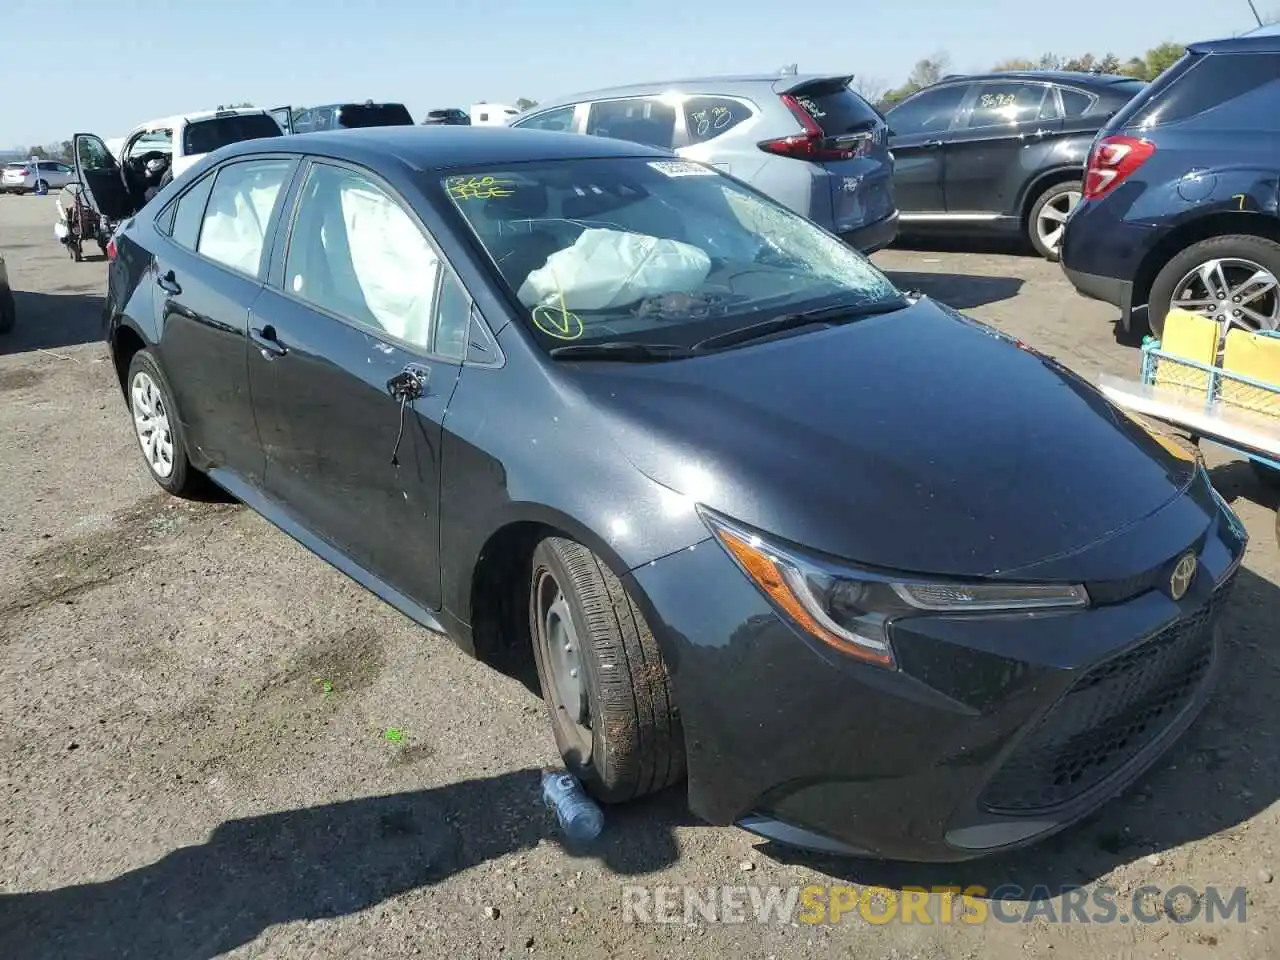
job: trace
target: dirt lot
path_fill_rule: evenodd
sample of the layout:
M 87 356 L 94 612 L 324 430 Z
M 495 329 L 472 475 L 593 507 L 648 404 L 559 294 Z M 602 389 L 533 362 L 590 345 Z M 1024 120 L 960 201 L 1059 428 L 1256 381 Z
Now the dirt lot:
M 1280 817 L 1280 655 L 1280 561 L 1272 530 L 1275 500 L 1242 464 L 1215 457 L 1215 480 L 1253 533 L 1242 581 L 1227 618 L 1228 656 L 1220 688 L 1206 715 L 1157 770 L 1098 816 L 1030 852 L 958 867 L 925 868 L 811 858 L 782 852 L 740 831 L 699 825 L 684 812 L 679 792 L 609 814 L 606 834 L 588 855 L 565 852 L 537 800 L 536 773 L 554 754 L 542 706 L 524 687 L 465 658 L 445 639 L 419 629 L 234 503 L 181 503 L 162 496 L 146 474 L 97 332 L 105 272 L 102 262 L 71 263 L 52 237 L 53 199 L 0 197 L 0 240 L 17 293 L 18 331 L 0 343 L 0 953 L 9 957 L 409 956 L 698 957 L 1258 957 L 1280 955 Z M 838 925 L 629 922 L 621 910 L 621 884 L 797 886 L 803 884 L 1004 886 L 1008 917 L 1039 906 L 1029 923 L 870 924 L 855 910 Z M 1075 297 L 1055 266 L 1025 256 L 892 250 L 876 257 L 904 286 L 919 287 L 1058 356 L 1086 375 L 1135 370 L 1137 352 L 1113 342 L 1110 309 Z M 1146 886 L 1248 887 L 1245 922 L 1051 924 L 1064 903 L 1032 888 L 1115 888 L 1122 915 L 1134 890 Z

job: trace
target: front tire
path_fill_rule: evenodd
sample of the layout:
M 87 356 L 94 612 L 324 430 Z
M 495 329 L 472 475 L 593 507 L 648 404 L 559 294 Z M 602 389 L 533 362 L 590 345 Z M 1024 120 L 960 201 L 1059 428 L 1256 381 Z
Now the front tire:
M 1042 258 L 1054 262 L 1058 261 L 1067 217 L 1080 201 L 1082 194 L 1080 182 L 1073 180 L 1052 185 L 1042 192 L 1033 204 L 1029 213 L 1027 227 L 1028 238 L 1036 251 Z
M 127 373 L 126 387 L 136 435 L 146 464 L 154 480 L 167 492 L 180 497 L 189 497 L 197 492 L 199 475 L 190 464 L 182 426 L 174 405 L 172 391 L 157 362 L 148 350 L 143 349 L 134 354 Z
M 589 792 L 602 802 L 622 802 L 664 789 L 682 779 L 686 770 L 683 733 L 668 671 L 656 641 L 639 608 L 616 575 L 587 548 L 571 540 L 555 537 L 541 541 L 533 555 L 529 611 L 537 671 L 558 747 L 568 770 L 581 780 Z
M 1167 313 L 1175 306 L 1220 319 L 1225 316 L 1235 325 L 1252 330 L 1280 330 L 1280 244 L 1253 235 L 1227 235 L 1212 238 L 1193 244 L 1171 259 L 1154 279 L 1148 301 L 1148 315 L 1151 331 L 1157 337 L 1161 337 Z M 1269 277 L 1270 291 L 1258 294 L 1267 284 L 1256 276 Z

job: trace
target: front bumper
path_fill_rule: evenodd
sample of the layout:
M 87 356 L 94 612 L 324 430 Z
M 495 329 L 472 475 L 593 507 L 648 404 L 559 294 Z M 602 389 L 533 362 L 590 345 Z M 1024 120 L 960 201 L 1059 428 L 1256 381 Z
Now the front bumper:
M 631 573 L 672 672 L 685 729 L 691 810 L 713 824 L 735 823 L 784 843 L 835 853 L 913 861 L 959 861 L 1032 842 L 1077 821 L 1133 782 L 1190 724 L 1209 695 L 1217 662 L 1216 622 L 1244 547 L 1243 535 L 1218 509 L 1204 481 L 1155 516 L 1199 556 L 1199 569 L 1188 595 L 1176 602 L 1166 591 L 1168 565 L 1182 553 L 1143 559 L 1138 568 L 1105 584 L 1113 593 L 1084 611 L 977 617 L 922 617 L 897 621 L 891 634 L 900 668 L 890 671 L 851 661 L 802 634 L 776 612 L 713 540 Z
M 899 225 L 899 215 L 896 210 L 888 216 L 878 221 L 841 234 L 841 239 L 863 253 L 869 255 L 889 246 L 897 237 Z

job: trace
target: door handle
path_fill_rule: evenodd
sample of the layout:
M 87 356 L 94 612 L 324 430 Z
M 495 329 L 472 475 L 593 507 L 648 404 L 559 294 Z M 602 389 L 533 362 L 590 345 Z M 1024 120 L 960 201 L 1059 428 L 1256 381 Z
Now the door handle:
M 389 379 L 386 384 L 388 392 L 392 397 L 403 402 L 415 400 L 426 395 L 430 372 L 430 368 L 419 364 L 408 364 L 403 371 Z
M 251 328 L 249 332 L 250 338 L 259 349 L 264 359 L 269 360 L 284 356 L 287 352 L 287 348 L 280 342 L 275 327 L 269 324 L 260 328 Z
M 158 276 L 156 282 L 159 287 L 167 293 L 173 295 L 180 295 L 182 291 L 181 285 L 177 282 L 175 274 L 173 270 L 169 270 L 165 274 Z
M 923 146 L 926 148 L 938 148 L 942 146 L 944 142 L 939 139 L 931 139 L 924 142 Z

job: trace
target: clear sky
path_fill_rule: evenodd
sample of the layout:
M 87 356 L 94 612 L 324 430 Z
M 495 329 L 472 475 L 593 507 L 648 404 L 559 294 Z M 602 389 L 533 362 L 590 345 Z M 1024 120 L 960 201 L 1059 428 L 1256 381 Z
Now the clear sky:
M 37 0 L 5 4 L 0 31 L 0 148 L 54 142 L 81 130 L 112 138 L 147 119 L 245 100 L 264 107 L 366 99 L 404 101 L 418 120 L 433 107 L 544 98 L 604 85 L 722 73 L 771 71 L 795 62 L 801 70 L 860 73 L 896 86 L 919 58 L 947 49 L 954 72 L 986 69 L 1003 57 L 1115 52 L 1124 59 L 1166 40 L 1185 42 L 1237 33 L 1254 24 L 1246 0 L 1124 0 L 1101 4 L 1054 4 L 1039 0 L 731 0 L 700 0 L 676 4 L 630 0 L 417 0 Z M 1280 0 L 1255 0 L 1263 14 L 1280 6 Z

